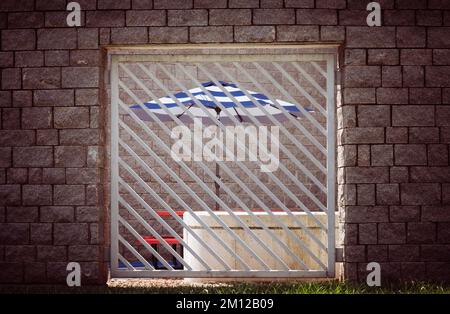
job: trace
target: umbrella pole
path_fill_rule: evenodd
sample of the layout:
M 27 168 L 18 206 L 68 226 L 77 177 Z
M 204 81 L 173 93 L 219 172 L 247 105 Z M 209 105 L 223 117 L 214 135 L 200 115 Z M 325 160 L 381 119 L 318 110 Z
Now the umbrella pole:
M 219 181 L 220 179 L 220 171 L 218 162 L 216 159 L 215 170 L 215 174 L 218 179 Z M 220 199 L 220 186 L 216 181 L 215 183 L 215 193 L 218 199 Z M 220 113 L 221 109 L 219 108 L 215 108 L 217 116 L 217 120 L 220 121 Z M 220 209 L 219 204 L 216 200 L 215 205 L 215 211 L 219 211 Z M 215 153 L 217 157 L 217 146 L 215 147 L 216 150 Z
M 220 198 L 220 187 L 218 183 L 216 181 L 215 184 L 215 192 L 217 197 Z M 216 160 L 216 163 L 215 168 L 216 166 L 215 173 L 216 176 L 220 181 L 219 166 Z M 216 200 L 215 206 L 215 210 L 218 211 L 220 210 L 218 202 Z

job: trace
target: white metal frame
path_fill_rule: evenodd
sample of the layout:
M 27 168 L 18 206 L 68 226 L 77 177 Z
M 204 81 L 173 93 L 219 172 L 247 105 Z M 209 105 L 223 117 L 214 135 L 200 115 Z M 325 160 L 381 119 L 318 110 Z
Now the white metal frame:
M 333 48 L 315 50 L 311 47 L 309 53 L 304 53 L 304 48 L 291 46 L 281 46 L 264 49 L 245 49 L 231 46 L 219 51 L 215 49 L 189 49 L 184 47 L 177 50 L 158 47 L 154 49 L 138 50 L 130 54 L 126 51 L 114 51 L 111 55 L 110 73 L 111 83 L 111 103 L 110 112 L 111 132 L 110 155 L 111 193 L 111 276 L 116 277 L 241 277 L 289 278 L 300 277 L 310 278 L 335 276 L 335 237 L 336 175 L 335 164 L 336 138 L 335 123 L 336 115 L 335 86 L 336 54 Z M 239 62 L 254 62 L 257 67 L 257 61 L 284 62 L 310 61 L 321 74 L 326 77 L 326 90 L 320 90 L 326 97 L 326 111 L 322 112 L 327 115 L 326 130 L 318 130 L 325 133 L 327 138 L 326 149 L 327 160 L 326 164 L 327 184 L 326 190 L 327 196 L 326 212 L 328 216 L 326 229 L 328 230 L 326 248 L 328 261 L 323 270 L 295 270 L 289 269 L 279 270 L 253 270 L 244 266 L 247 270 L 235 270 L 228 268 L 224 270 L 213 270 L 197 271 L 189 270 L 189 265 L 184 265 L 187 270 L 174 270 L 170 265 L 166 265 L 152 248 L 146 246 L 167 268 L 167 270 L 157 270 L 147 263 L 143 257 L 135 251 L 137 258 L 143 262 L 147 269 L 139 269 L 132 267 L 119 252 L 119 242 L 123 242 L 130 250 L 134 249 L 119 235 L 119 223 L 124 224 L 127 228 L 126 223 L 119 215 L 119 202 L 125 205 L 119 194 L 119 165 L 125 166 L 119 157 L 119 146 L 128 147 L 121 141 L 119 135 L 119 127 L 126 128 L 119 118 L 119 107 L 126 108 L 119 98 L 119 88 L 126 89 L 119 77 L 119 67 L 132 75 L 123 64 L 129 62 L 163 62 L 166 61 L 175 62 L 177 61 L 192 62 L 198 65 L 199 69 L 208 74 L 202 67 L 204 61 L 216 64 L 220 70 L 220 62 L 234 62 L 239 69 Z M 327 66 L 326 70 L 316 65 L 314 61 L 326 61 Z M 302 88 L 288 74 L 284 74 L 301 92 Z M 127 269 L 119 269 L 119 260 L 126 265 Z M 313 85 L 314 81 L 308 74 L 302 73 Z M 274 80 L 273 84 L 282 90 L 282 87 Z M 307 150 L 294 141 L 303 152 Z M 228 174 L 227 165 L 221 165 Z M 141 100 L 136 97 L 136 102 L 142 104 Z M 314 156 L 310 154 L 310 159 L 314 161 Z M 289 214 L 289 209 L 284 207 L 285 211 Z M 161 83 L 155 78 L 156 85 Z M 143 242 L 137 233 L 136 237 Z M 297 69 L 302 72 L 301 66 Z M 265 69 L 260 69 L 263 74 Z M 250 254 L 254 253 L 250 248 Z M 151 91 L 147 91 L 150 96 Z

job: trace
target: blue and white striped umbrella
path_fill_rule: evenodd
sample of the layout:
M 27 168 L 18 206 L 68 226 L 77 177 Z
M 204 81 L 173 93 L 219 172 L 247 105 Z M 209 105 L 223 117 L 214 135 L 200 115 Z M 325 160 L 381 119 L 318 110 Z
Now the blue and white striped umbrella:
M 220 81 L 222 88 L 218 87 L 212 82 L 207 82 L 202 84 L 203 88 L 197 87 L 189 90 L 189 93 L 184 91 L 173 95 L 179 103 L 175 102 L 173 98 L 168 96 L 163 97 L 156 101 L 154 100 L 144 103 L 145 110 L 141 105 L 133 105 L 130 107 L 139 118 L 145 121 L 154 121 L 147 111 L 150 110 L 154 114 L 162 121 L 170 121 L 174 120 L 170 116 L 160 105 L 161 104 L 175 116 L 185 123 L 193 123 L 192 118 L 186 113 L 187 109 L 196 119 L 201 119 L 203 123 L 209 124 L 214 123 L 208 115 L 199 107 L 199 103 L 209 110 L 211 115 L 225 124 L 232 124 L 233 122 L 228 115 L 234 116 L 239 122 L 252 122 L 247 114 L 251 115 L 262 123 L 269 123 L 270 121 L 264 111 L 254 104 L 253 99 L 248 98 L 245 93 L 234 84 Z M 271 115 L 279 121 L 283 121 L 287 119 L 285 114 L 264 94 L 252 91 L 245 91 L 263 106 L 266 112 Z M 292 116 L 296 118 L 301 117 L 301 112 L 297 105 L 276 99 L 276 102 L 280 105 Z M 247 113 L 222 91 L 224 88 L 246 109 Z M 224 110 L 217 106 L 216 102 L 220 103 Z M 310 108 L 304 108 L 305 111 L 312 112 Z M 197 101 L 194 101 L 190 95 L 194 96 Z M 207 90 L 210 95 L 202 90 Z M 214 101 L 210 96 L 214 96 Z

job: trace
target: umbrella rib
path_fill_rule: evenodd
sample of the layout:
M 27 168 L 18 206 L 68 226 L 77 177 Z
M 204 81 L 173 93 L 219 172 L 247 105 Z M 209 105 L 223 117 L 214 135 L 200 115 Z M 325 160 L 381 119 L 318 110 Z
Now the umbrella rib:
M 186 111 L 190 109 L 194 104 L 191 104 L 187 109 L 180 114 L 175 117 L 179 118 L 186 113 Z
M 278 107 L 272 104 L 268 103 L 267 103 L 269 106 L 277 109 L 281 111 Z M 298 116 L 295 115 L 289 111 L 287 113 L 294 117 L 294 118 L 298 119 Z
M 236 108 L 237 107 L 233 107 L 234 110 L 239 118 L 240 122 L 243 122 L 243 118 L 242 117 L 238 112 Z

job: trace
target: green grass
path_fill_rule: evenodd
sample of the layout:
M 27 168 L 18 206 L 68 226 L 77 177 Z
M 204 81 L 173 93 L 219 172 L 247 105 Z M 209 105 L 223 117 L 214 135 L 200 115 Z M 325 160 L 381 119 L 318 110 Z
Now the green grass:
M 77 288 L 70 288 L 62 286 L 18 286 L 0 287 L 0 293 L 69 293 L 73 294 L 88 293 L 111 294 L 218 294 L 319 294 L 450 294 L 450 286 L 446 286 L 422 283 L 412 283 L 394 287 L 387 287 L 373 288 L 365 286 L 360 286 L 339 282 L 312 282 L 308 283 L 246 283 L 228 284 L 223 286 L 201 287 L 190 286 L 172 287 L 114 287 L 88 286 Z

